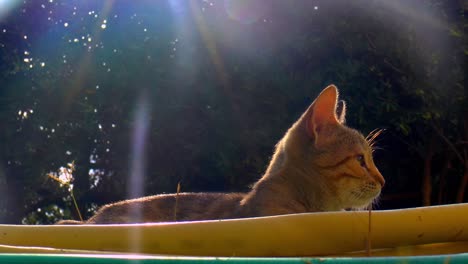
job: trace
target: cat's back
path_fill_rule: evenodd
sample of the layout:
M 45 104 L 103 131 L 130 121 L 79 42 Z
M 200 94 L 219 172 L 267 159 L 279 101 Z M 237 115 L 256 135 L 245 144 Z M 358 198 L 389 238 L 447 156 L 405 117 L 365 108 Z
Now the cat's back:
M 97 213 L 86 222 L 90 224 L 132 223 L 153 222 L 163 222 L 174 221 L 223 219 L 239 217 L 239 204 L 246 194 L 240 193 L 182 193 L 178 194 L 162 194 L 121 201 L 116 203 L 106 205 L 99 209 Z

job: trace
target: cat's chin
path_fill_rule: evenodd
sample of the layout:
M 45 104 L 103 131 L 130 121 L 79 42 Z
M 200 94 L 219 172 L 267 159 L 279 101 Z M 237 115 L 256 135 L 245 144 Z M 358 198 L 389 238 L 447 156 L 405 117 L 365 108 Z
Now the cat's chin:
M 341 201 L 343 202 L 344 208 L 352 210 L 359 210 L 366 209 L 370 206 L 375 203 L 376 199 L 378 199 L 379 196 L 381 192 L 380 188 L 372 190 L 366 190 L 366 192 L 357 192 L 353 191 L 342 198 Z
M 379 191 L 374 194 L 370 195 L 371 196 L 366 199 L 358 200 L 354 200 L 352 204 L 347 208 L 350 208 L 352 210 L 363 210 L 367 209 L 374 204 L 375 204 L 380 194 L 380 191 Z
M 375 204 L 379 196 L 380 192 L 378 192 L 378 194 L 374 196 L 370 199 L 362 202 L 363 203 L 359 203 L 356 205 L 352 207 L 356 210 L 366 210 L 374 204 Z
M 369 202 L 357 205 L 355 205 L 351 207 L 346 209 L 346 211 L 360 211 L 369 209 L 369 208 L 373 203 L 373 201 L 371 201 Z

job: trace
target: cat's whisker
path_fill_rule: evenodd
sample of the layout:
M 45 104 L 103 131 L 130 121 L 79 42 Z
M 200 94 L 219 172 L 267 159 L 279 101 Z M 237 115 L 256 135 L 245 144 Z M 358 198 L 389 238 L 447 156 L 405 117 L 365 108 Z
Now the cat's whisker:
M 372 152 L 376 149 L 378 149 L 375 146 L 377 142 L 376 139 L 377 137 L 383 133 L 384 129 L 375 129 L 369 133 L 366 138 L 365 138 L 372 150 Z
M 372 131 L 366 136 L 366 140 L 369 142 L 373 142 L 377 136 L 378 137 L 384 130 L 385 129 L 381 129 L 377 128 Z
M 367 135 L 366 139 L 367 141 L 367 142 L 371 143 L 381 134 L 383 130 L 378 128 L 377 128 L 373 130 Z
M 371 203 L 373 207 L 373 209 L 375 209 L 379 208 L 380 202 L 380 198 L 381 196 L 380 195 L 378 196 L 377 197 L 373 199 L 372 203 Z
M 371 148 L 373 149 L 371 150 L 373 154 L 376 150 L 383 150 L 383 148 L 381 147 L 376 147 L 374 144 Z

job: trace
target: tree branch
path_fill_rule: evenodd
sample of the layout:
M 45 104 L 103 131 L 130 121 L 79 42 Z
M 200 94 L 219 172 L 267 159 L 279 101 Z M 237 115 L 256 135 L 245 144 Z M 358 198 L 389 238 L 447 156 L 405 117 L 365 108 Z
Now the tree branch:
M 464 163 L 464 159 L 458 151 L 454 145 L 455 144 L 452 144 L 448 138 L 444 136 L 442 132 L 437 128 L 433 122 L 431 122 L 431 126 L 437 134 L 439 136 L 446 142 L 450 149 L 454 152 L 461 163 Z

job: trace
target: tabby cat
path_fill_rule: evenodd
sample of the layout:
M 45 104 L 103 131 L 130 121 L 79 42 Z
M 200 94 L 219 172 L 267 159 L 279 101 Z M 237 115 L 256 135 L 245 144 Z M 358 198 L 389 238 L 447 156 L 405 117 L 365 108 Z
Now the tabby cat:
M 163 194 L 122 201 L 106 205 L 99 209 L 95 215 L 85 222 L 65 220 L 58 224 L 100 224 L 156 222 L 240 218 L 311 212 L 330 211 L 367 207 L 378 197 L 385 182 L 384 178 L 374 164 L 372 156 L 372 140 L 366 139 L 359 132 L 344 125 L 345 109 L 344 101 L 338 102 L 338 90 L 333 84 L 325 88 L 299 119 L 286 133 L 276 146 L 276 150 L 264 175 L 256 182 L 248 193 L 195 193 Z

